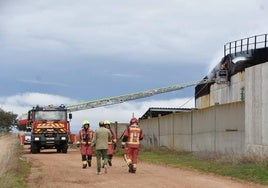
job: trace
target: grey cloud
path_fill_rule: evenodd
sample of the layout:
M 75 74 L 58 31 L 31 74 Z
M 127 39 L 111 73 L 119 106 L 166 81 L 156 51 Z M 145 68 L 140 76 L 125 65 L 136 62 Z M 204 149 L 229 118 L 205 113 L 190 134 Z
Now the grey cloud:
M 257 2 L 239 0 L 233 2 L 219 1 L 215 2 L 210 0 L 200 2 L 194 1 L 170 1 L 166 2 L 158 1 L 112 1 L 101 2 L 93 1 L 59 1 L 61 6 L 55 6 L 53 1 L 28 1 L 22 3 L 6 5 L 1 15 L 3 23 L 0 25 L 4 26 L 2 32 L 5 34 L 7 43 L 11 43 L 21 49 L 29 48 L 32 50 L 58 51 L 69 54 L 74 50 L 79 54 L 87 56 L 115 55 L 124 56 L 128 54 L 127 58 L 135 60 L 150 59 L 155 63 L 160 59 L 178 59 L 185 57 L 192 59 L 192 54 L 208 59 L 210 56 L 209 52 L 213 52 L 215 48 L 222 48 L 223 43 L 240 36 L 241 30 L 245 31 L 244 36 L 247 35 L 248 30 L 251 26 L 246 23 L 257 22 L 252 13 L 261 6 Z M 230 37 L 230 33 L 234 33 L 237 36 Z M 240 16 L 244 19 L 241 21 Z M 265 7 L 262 2 L 262 7 Z
M 266 1 L 260 0 L 237 0 L 233 1 L 219 0 L 207 0 L 201 1 L 187 0 L 172 0 L 168 1 L 152 0 L 145 1 L 141 0 L 130 1 L 120 0 L 91 0 L 58 0 L 56 5 L 54 0 L 41 1 L 31 0 L 20 1 L 16 0 L 2 0 L 0 4 L 0 46 L 1 72 L 0 77 L 2 84 L 0 88 L 3 95 L 10 95 L 28 92 L 46 92 L 83 100 L 118 95 L 196 80 L 206 76 L 211 61 L 218 63 L 223 54 L 223 45 L 227 42 L 254 35 L 267 32 L 268 28 L 266 21 L 268 14 Z M 174 94 L 167 96 L 182 97 L 194 93 L 185 91 Z M 107 94 L 107 88 L 109 88 L 114 85 Z

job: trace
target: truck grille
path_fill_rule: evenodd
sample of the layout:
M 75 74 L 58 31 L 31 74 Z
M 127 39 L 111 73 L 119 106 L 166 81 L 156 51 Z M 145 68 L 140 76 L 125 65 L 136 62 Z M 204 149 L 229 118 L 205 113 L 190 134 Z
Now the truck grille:
M 56 137 L 56 134 L 54 133 L 47 133 L 46 132 L 45 137 Z

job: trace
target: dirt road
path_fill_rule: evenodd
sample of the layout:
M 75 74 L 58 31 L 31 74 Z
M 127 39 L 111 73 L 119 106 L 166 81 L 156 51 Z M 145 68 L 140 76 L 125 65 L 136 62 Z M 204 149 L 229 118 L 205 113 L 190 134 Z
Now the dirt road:
M 96 159 L 94 156 L 92 167 L 85 169 L 81 169 L 81 159 L 79 150 L 74 149 L 70 149 L 67 154 L 60 154 L 55 152 L 55 150 L 42 150 L 40 154 L 29 154 L 29 146 L 26 146 L 24 152 L 23 157 L 32 164 L 31 174 L 26 183 L 32 188 L 81 188 L 89 187 L 100 188 L 135 188 L 139 187 L 150 188 L 213 188 L 263 188 L 268 186 L 263 186 L 244 182 L 230 179 L 231 178 L 220 177 L 208 174 L 204 174 L 199 172 L 184 170 L 177 168 L 156 165 L 140 162 L 138 165 L 137 174 L 132 174 L 128 173 L 128 168 L 122 158 L 113 158 L 113 166 L 108 168 L 108 173 L 106 174 L 96 175 Z

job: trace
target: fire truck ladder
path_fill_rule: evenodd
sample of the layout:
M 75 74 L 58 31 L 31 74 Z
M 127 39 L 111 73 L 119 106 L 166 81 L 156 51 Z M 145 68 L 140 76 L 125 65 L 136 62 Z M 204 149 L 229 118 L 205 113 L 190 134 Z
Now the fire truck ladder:
M 123 95 L 107 98 L 100 99 L 98 100 L 94 100 L 86 102 L 70 105 L 66 106 L 69 111 L 71 112 L 84 110 L 105 106 L 122 103 L 127 101 L 134 100 L 142 98 L 144 98 L 159 94 L 164 93 L 170 92 L 183 89 L 188 87 L 207 82 L 206 80 L 198 80 L 200 81 L 196 81 L 183 84 L 159 88 L 135 93 Z

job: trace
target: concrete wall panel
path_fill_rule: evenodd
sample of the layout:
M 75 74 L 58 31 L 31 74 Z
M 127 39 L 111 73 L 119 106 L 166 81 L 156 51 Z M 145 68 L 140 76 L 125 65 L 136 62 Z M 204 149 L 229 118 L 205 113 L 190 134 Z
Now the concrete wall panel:
M 173 114 L 169 114 L 171 115 L 164 116 L 160 118 L 159 119 L 161 127 L 160 132 L 160 146 L 164 146 L 169 148 L 172 149 L 174 148 L 174 133 Z
M 246 83 L 245 89 L 246 95 L 245 117 L 246 121 L 245 126 L 245 142 L 247 151 L 252 151 L 256 153 L 263 154 L 267 154 L 268 142 L 268 117 L 267 113 L 268 107 L 268 63 L 263 63 L 265 64 L 260 64 L 246 69 L 246 73 L 245 77 Z
M 192 151 L 215 151 L 215 133 L 214 131 L 210 131 L 206 132 L 202 131 L 204 132 L 200 132 L 197 134 L 193 134 L 192 137 Z
M 192 113 L 176 113 L 178 114 L 174 114 L 174 149 L 178 150 L 187 151 L 192 151 L 192 147 L 191 149 L 192 143 L 192 138 L 191 134 L 192 130 Z
M 215 130 L 215 115 L 214 108 L 209 107 L 211 108 L 202 109 L 193 111 L 193 130 L 192 129 L 193 134 L 205 133 L 210 132 L 214 132 Z

